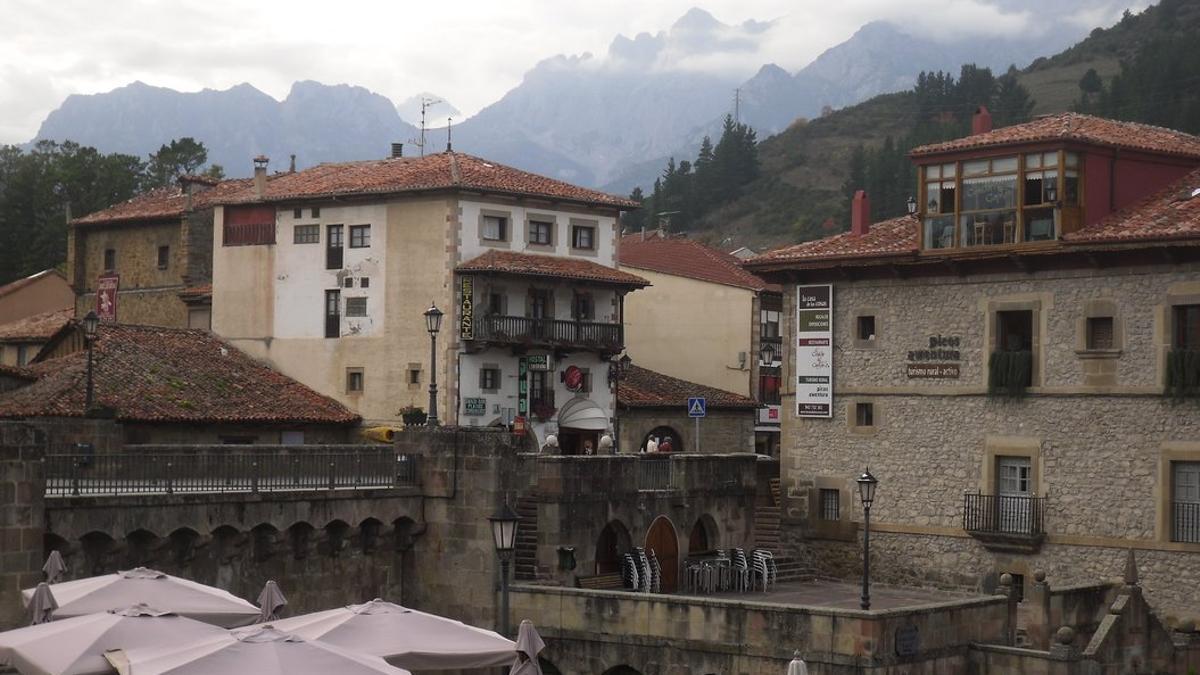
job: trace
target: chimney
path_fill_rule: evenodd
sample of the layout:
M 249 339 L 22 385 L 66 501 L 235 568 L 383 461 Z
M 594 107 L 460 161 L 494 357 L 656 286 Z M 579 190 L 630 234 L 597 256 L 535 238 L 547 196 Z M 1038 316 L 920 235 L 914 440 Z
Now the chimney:
M 267 167 L 270 159 L 264 155 L 259 155 L 253 159 L 254 167 L 254 185 L 255 195 L 260 198 L 264 196 L 267 184 Z
M 296 154 L 291 154 L 290 156 L 289 173 L 296 173 Z
M 391 158 L 403 158 L 403 143 L 399 143 L 393 142 L 391 145 Z
M 973 115 L 972 120 L 972 128 L 971 135 L 978 135 L 992 131 L 992 118 L 986 106 L 979 106 Z
M 871 223 L 869 198 L 864 190 L 857 190 L 853 197 L 851 208 L 851 232 L 853 236 L 860 237 L 865 235 L 870 231 Z

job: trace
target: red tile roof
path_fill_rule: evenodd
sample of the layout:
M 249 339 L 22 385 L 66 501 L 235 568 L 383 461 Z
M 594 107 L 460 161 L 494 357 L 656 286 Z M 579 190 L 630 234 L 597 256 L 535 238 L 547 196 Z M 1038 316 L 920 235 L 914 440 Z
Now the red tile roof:
M 216 337 L 203 331 L 117 324 L 101 324 L 95 345 L 94 374 L 96 404 L 112 408 L 120 421 L 179 423 L 293 423 L 354 424 L 361 418 L 338 403 L 256 361 Z M 30 385 L 0 394 L 0 418 L 51 416 L 82 416 L 84 412 L 86 352 L 82 351 L 32 364 L 27 369 L 39 377 Z M 60 340 L 79 327 L 73 321 L 55 338 Z
M 521 253 L 502 250 L 490 250 L 456 267 L 457 272 L 512 274 L 522 276 L 557 278 L 636 287 L 650 286 L 649 282 L 638 276 L 582 258 Z
M 996 146 L 1059 141 L 1074 141 L 1094 145 L 1121 148 L 1200 159 L 1200 137 L 1169 129 L 1140 123 L 1118 121 L 1071 112 L 1066 112 L 1037 118 L 1029 122 L 1001 128 L 985 133 L 918 147 L 910 151 L 910 156 L 917 157 Z
M 1136 242 L 1200 238 L 1200 169 L 1196 169 L 1181 179 L 1159 190 L 1127 208 L 1108 216 L 1099 222 L 1063 237 L 1070 244 Z
M 678 408 L 681 415 L 686 413 L 687 398 L 695 396 L 706 397 L 707 409 L 755 409 L 759 407 L 759 403 L 753 399 L 738 394 L 672 377 L 639 366 L 630 366 L 619 386 L 618 405 L 627 408 Z
M 34 315 L 15 321 L 0 325 L 0 342 L 46 341 L 61 329 L 72 317 L 74 313 L 73 309 L 63 309 Z
M 184 213 L 187 201 L 185 195 L 180 186 L 174 185 L 153 189 L 107 208 L 72 220 L 72 225 L 89 225 L 93 224 L 142 220 L 162 220 L 180 218 Z M 193 193 L 193 208 L 205 208 L 212 205 L 215 200 L 223 198 L 229 194 L 239 192 L 252 184 L 251 179 L 239 179 L 216 182 L 207 178 L 201 180 L 193 178 L 194 182 L 204 183 L 213 187 Z
M 544 198 L 584 204 L 629 209 L 638 208 L 639 204 L 630 200 L 538 175 L 462 153 L 446 152 L 420 157 L 398 158 L 323 164 L 294 173 L 278 173 L 268 177 L 264 197 L 257 196 L 251 183 L 230 194 L 220 196 L 214 203 L 228 204 L 298 200 L 369 194 L 389 194 L 441 190 L 465 190 Z
M 742 267 L 741 260 L 732 255 L 711 248 L 697 241 L 685 238 L 642 237 L 641 232 L 621 237 L 619 248 L 619 261 L 621 266 L 634 268 L 758 291 L 769 290 L 780 292 L 780 286 L 770 284 Z
M 38 377 L 26 367 L 12 366 L 0 364 L 0 377 L 6 377 L 24 380 L 25 381 L 35 381 Z
M 7 284 L 0 287 L 0 297 L 5 296 L 50 275 L 57 275 L 65 281 L 65 275 L 55 269 L 47 269 L 23 278 L 15 280 Z
M 745 261 L 745 265 L 750 269 L 761 268 L 780 263 L 859 258 L 875 258 L 910 255 L 916 253 L 918 221 L 916 217 L 907 215 L 873 224 L 865 235 L 859 236 L 846 232 L 773 250 Z

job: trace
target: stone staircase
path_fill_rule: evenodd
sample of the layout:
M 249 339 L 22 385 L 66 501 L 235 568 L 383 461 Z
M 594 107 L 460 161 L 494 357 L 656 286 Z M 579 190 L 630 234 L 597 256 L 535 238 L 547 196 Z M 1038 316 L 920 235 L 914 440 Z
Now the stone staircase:
M 755 516 L 754 543 L 755 547 L 769 550 L 774 554 L 778 573 L 778 581 L 783 582 L 810 579 L 814 577 L 814 573 L 798 560 L 782 554 L 780 534 L 781 490 L 780 479 L 774 478 L 770 480 L 771 505 L 761 505 L 756 508 Z
M 514 576 L 516 580 L 531 581 L 537 579 L 537 549 L 538 537 L 537 504 L 536 498 L 528 496 L 521 496 L 517 502 L 516 510 L 521 519 L 517 534 L 514 555 Z

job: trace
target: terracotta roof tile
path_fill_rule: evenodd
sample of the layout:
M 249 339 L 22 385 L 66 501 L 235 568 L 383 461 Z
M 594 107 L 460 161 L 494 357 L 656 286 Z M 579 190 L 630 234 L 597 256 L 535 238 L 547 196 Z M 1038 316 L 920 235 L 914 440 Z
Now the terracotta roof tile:
M 740 259 L 707 246 L 697 241 L 685 238 L 662 238 L 655 236 L 643 239 L 639 232 L 622 237 L 619 250 L 620 263 L 622 267 L 630 267 L 758 291 L 766 290 L 781 291 L 779 286 L 770 284 L 742 267 Z
M 755 409 L 759 407 L 759 403 L 753 399 L 738 394 L 672 377 L 639 366 L 630 366 L 625 377 L 620 383 L 618 405 L 628 408 L 652 408 L 677 407 L 682 415 L 685 411 L 688 397 L 701 396 L 706 398 L 706 404 L 708 409 Z
M 94 374 L 96 403 L 114 409 L 117 419 L 125 421 L 187 423 L 293 423 L 354 424 L 361 418 L 337 402 L 326 397 L 256 361 L 211 334 L 202 331 L 118 324 L 101 324 L 95 345 Z M 86 352 L 82 351 L 32 364 L 27 368 L 39 378 L 29 385 L 0 395 L 0 418 L 51 416 L 82 416 L 84 411 Z M 79 326 L 73 321 L 59 334 L 64 337 Z
M 72 317 L 74 313 L 73 309 L 63 309 L 34 315 L 15 321 L 0 325 L 0 342 L 37 341 L 46 341 L 61 329 Z
M 258 197 L 251 182 L 241 189 L 219 196 L 214 203 L 229 204 L 284 201 L 366 194 L 386 194 L 438 190 L 474 190 L 520 196 L 528 196 L 625 209 L 638 208 L 639 204 L 633 201 L 517 169 L 462 153 L 448 152 L 417 157 L 383 159 L 341 163 L 329 163 L 292 173 L 278 173 L 268 177 L 264 197 Z
M 23 278 L 15 280 L 0 287 L 0 297 L 10 294 L 49 275 L 57 275 L 65 280 L 65 276 L 56 269 L 47 269 Z
M 995 146 L 1057 141 L 1075 141 L 1089 144 L 1130 149 L 1195 158 L 1200 158 L 1200 137 L 1169 129 L 1140 123 L 1118 121 L 1071 112 L 1067 112 L 1038 118 L 1029 122 L 1001 128 L 985 133 L 918 147 L 909 152 L 911 157 L 918 157 Z
M 914 254 L 917 249 L 917 234 L 918 220 L 913 216 L 903 216 L 873 224 L 865 235 L 859 236 L 846 232 L 773 250 L 745 261 L 745 265 L 751 269 L 781 262 L 802 262 L 811 260 L 893 256 Z
M 183 217 L 186 205 L 186 196 L 178 185 L 153 189 L 107 208 L 72 220 L 72 225 L 89 225 L 103 223 L 143 220 L 161 220 Z M 252 184 L 251 179 L 238 179 L 215 182 L 208 178 L 194 181 L 213 186 L 193 194 L 193 209 L 210 207 L 215 200 L 223 198 L 229 194 L 240 192 Z
M 522 276 L 557 278 L 636 287 L 644 287 L 650 285 L 648 281 L 635 275 L 582 258 L 532 254 L 498 250 L 489 250 L 483 254 L 461 264 L 455 270 L 459 272 L 488 273 L 501 273 Z
M 1107 243 L 1200 238 L 1200 169 L 1196 169 L 1181 179 L 1163 188 L 1121 211 L 1111 214 L 1099 222 L 1063 237 L 1069 243 Z
M 0 364 L 0 377 L 6 377 L 19 379 L 31 382 L 37 380 L 37 375 L 25 367 L 13 366 Z

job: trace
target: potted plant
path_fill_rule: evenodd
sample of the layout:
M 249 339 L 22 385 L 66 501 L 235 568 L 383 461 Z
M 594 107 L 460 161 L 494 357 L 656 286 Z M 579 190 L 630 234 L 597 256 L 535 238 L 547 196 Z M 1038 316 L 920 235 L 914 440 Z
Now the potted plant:
M 422 426 L 426 423 L 427 417 L 427 413 L 420 407 L 413 405 L 402 407 L 399 412 L 405 427 L 417 427 Z
M 534 401 L 531 408 L 534 415 L 540 422 L 547 422 L 555 415 L 556 409 L 550 402 L 540 401 Z

